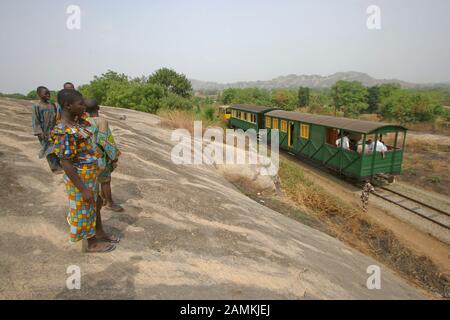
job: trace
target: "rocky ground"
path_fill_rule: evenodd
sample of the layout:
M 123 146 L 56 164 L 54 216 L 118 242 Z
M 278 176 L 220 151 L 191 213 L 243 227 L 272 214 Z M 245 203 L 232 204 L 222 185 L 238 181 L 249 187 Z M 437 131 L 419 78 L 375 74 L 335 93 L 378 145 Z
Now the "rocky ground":
M 411 299 L 428 298 L 426 294 L 411 286 L 387 268 L 333 238 L 282 215 L 247 198 L 221 176 L 215 168 L 203 165 L 191 166 L 176 165 L 171 161 L 170 154 L 173 144 L 170 140 L 170 131 L 159 126 L 159 118 L 153 115 L 126 110 L 105 108 L 103 113 L 110 121 L 116 139 L 123 153 L 118 170 L 113 175 L 113 191 L 116 198 L 126 208 L 124 213 L 104 212 L 104 220 L 109 229 L 121 235 L 122 241 L 115 252 L 107 254 L 82 254 L 79 246 L 68 243 L 68 228 L 65 218 L 67 206 L 62 176 L 51 175 L 46 162 L 37 159 L 39 144 L 31 134 L 31 106 L 30 102 L 0 99 L 0 187 L 0 299 L 217 299 Z M 68 290 L 66 286 L 67 268 L 72 265 L 80 266 L 82 275 L 81 290 Z M 381 265 L 381 290 L 369 290 L 366 286 L 369 265 Z

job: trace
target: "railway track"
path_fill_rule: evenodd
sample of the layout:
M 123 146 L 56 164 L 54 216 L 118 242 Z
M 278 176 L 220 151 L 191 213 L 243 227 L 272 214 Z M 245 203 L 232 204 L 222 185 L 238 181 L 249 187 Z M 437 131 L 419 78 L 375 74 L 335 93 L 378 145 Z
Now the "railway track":
M 450 230 L 450 213 L 418 200 L 410 197 L 406 195 L 383 186 L 375 188 L 382 191 L 377 191 L 373 194 L 389 202 L 399 206 L 406 210 L 413 213 L 446 229 Z
M 382 190 L 382 192 L 378 191 L 374 192 L 374 195 L 384 200 L 394 204 L 418 216 L 444 228 L 450 231 L 450 213 L 418 200 L 410 197 L 404 194 L 386 187 L 384 186 L 376 186 L 376 190 Z M 292 160 L 304 163 L 323 171 L 323 168 L 308 159 L 300 159 L 294 154 L 283 150 L 282 153 Z M 353 181 L 346 181 L 355 186 L 361 187 L 362 186 L 359 182 Z M 332 172 L 335 176 L 339 176 L 336 172 Z

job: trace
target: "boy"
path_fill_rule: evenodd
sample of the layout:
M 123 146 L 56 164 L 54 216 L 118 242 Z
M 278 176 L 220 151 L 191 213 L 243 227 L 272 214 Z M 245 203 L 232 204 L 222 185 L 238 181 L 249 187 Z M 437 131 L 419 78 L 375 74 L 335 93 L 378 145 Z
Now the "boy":
M 52 148 L 49 140 L 50 134 L 59 119 L 60 115 L 56 106 L 50 100 L 50 91 L 45 87 L 41 86 L 37 88 L 37 95 L 39 96 L 40 100 L 38 104 L 33 105 L 32 110 L 32 126 L 34 135 L 37 136 L 42 147 L 39 154 L 39 159 L 46 158 L 50 168 L 53 173 L 62 173 L 62 169 L 58 157 L 52 152 Z
M 362 193 L 361 196 L 361 200 L 363 212 L 367 212 L 368 208 L 369 197 L 371 192 L 375 192 L 375 190 L 371 183 L 368 181 L 366 181 L 363 187 Z
M 85 251 L 94 253 L 103 252 L 110 252 L 116 248 L 115 244 L 121 240 L 117 237 L 107 235 L 103 229 L 100 212 L 101 206 L 101 199 L 98 195 L 98 185 L 97 181 L 99 152 L 92 142 L 92 135 L 89 129 L 90 124 L 80 117 L 85 111 L 83 96 L 78 91 L 64 89 L 58 93 L 58 102 L 62 109 L 61 120 L 51 133 L 54 153 L 61 159 L 61 165 L 65 172 L 64 179 L 69 202 L 69 209 L 67 220 L 70 226 L 70 238 L 71 242 L 86 240 L 88 245 Z
M 70 82 L 66 82 L 63 86 L 64 89 L 69 90 L 75 90 L 75 88 L 74 84 Z
M 85 99 L 86 113 L 87 111 L 88 116 L 87 120 L 91 123 L 91 129 L 94 135 L 93 139 L 97 145 L 103 152 L 102 158 L 105 168 L 100 174 L 98 178 L 98 183 L 101 184 L 101 192 L 104 202 L 105 208 L 116 212 L 120 212 L 124 210 L 121 206 L 115 203 L 112 198 L 111 183 L 111 174 L 117 166 L 117 162 L 120 155 L 120 152 L 115 144 L 115 142 L 109 127 L 108 121 L 104 118 L 99 116 L 99 105 L 95 99 Z

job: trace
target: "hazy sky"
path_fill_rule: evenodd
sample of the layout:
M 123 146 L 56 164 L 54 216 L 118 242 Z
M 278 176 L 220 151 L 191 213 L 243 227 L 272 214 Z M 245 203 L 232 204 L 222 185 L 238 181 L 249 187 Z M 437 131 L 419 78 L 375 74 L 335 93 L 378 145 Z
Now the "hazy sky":
M 222 82 L 264 80 L 287 74 L 314 74 L 327 75 L 340 71 L 361 71 L 378 78 L 396 78 L 413 82 L 435 82 L 450 81 L 450 0 L 444 0 L 301 0 L 289 1 L 241 0 L 201 1 L 87 0 L 55 1 L 1 0 L 0 8 L 0 92 L 27 92 L 39 85 L 45 85 L 53 89 L 59 89 L 65 81 L 72 81 L 77 85 L 89 82 L 93 76 L 110 69 L 133 76 L 147 75 L 164 65 L 195 79 Z M 370 30 L 366 27 L 367 7 L 373 4 L 381 8 L 381 30 Z M 81 30 L 71 30 L 66 27 L 67 14 L 66 10 L 69 5 L 78 5 L 81 9 Z

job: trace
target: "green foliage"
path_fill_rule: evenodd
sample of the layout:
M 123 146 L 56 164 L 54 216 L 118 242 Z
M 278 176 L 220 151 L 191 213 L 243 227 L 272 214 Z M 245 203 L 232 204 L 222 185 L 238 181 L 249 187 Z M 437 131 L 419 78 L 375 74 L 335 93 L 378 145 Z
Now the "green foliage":
M 14 99 L 23 100 L 28 100 L 30 99 L 26 96 L 22 94 L 18 93 L 8 94 L 0 93 L 0 97 L 10 98 Z
M 106 96 L 104 99 L 104 104 L 116 107 L 130 108 L 135 110 L 154 113 L 161 107 L 164 96 L 164 89 L 158 85 L 150 84 L 143 84 L 132 81 L 130 82 L 112 82 Z
M 212 106 L 205 108 L 203 111 L 204 118 L 209 121 L 213 121 L 215 117 L 215 110 Z
M 271 100 L 271 96 L 269 91 L 263 89 L 253 88 L 246 88 L 242 89 L 236 88 L 230 88 L 224 90 L 219 98 L 220 102 L 226 105 L 233 104 L 244 104 L 267 105 L 273 105 L 273 102 Z
M 316 114 L 329 115 L 334 115 L 334 107 L 332 104 L 332 100 L 329 94 L 329 92 L 321 91 L 323 92 L 312 92 L 310 95 L 310 102 L 308 108 L 308 112 Z
M 344 112 L 344 116 L 351 117 L 357 117 L 360 113 L 368 108 L 367 97 L 368 93 L 366 88 L 359 82 L 355 81 L 351 81 L 339 80 L 332 88 L 332 94 L 333 100 L 337 110 Z
M 185 75 L 178 73 L 171 69 L 165 68 L 161 68 L 153 73 L 148 79 L 148 83 L 156 84 L 161 86 L 165 89 L 166 94 L 173 93 L 180 96 L 184 98 L 189 98 L 192 93 L 192 86 L 190 82 Z
M 310 102 L 310 89 L 307 87 L 300 87 L 298 93 L 298 104 L 300 107 L 304 107 L 309 106 Z
M 190 99 L 191 85 L 185 76 L 178 74 L 174 71 L 169 69 L 164 68 L 158 70 L 149 77 L 142 76 L 132 79 L 125 75 L 109 70 L 100 76 L 96 76 L 88 85 L 83 85 L 79 89 L 84 96 L 94 98 L 101 104 L 117 107 L 128 108 L 141 111 L 155 113 L 161 108 L 171 109 L 192 109 L 194 102 Z
M 410 123 L 428 121 L 433 121 L 439 113 L 443 112 L 439 96 L 428 93 L 406 90 L 396 90 L 387 98 L 381 103 L 379 112 L 383 119 L 396 120 L 402 123 Z
M 445 121 L 450 121 L 450 107 L 445 107 L 447 108 L 443 108 L 442 116 Z
M 35 90 L 30 91 L 27 95 L 26 98 L 30 100 L 38 100 L 39 98 L 37 94 L 37 91 Z
M 368 108 L 366 111 L 369 113 L 377 113 L 383 101 L 391 96 L 393 92 L 401 89 L 400 84 L 389 83 L 388 84 L 384 84 L 373 86 L 368 88 Z
M 178 95 L 173 93 L 168 93 L 167 96 L 163 97 L 161 100 L 161 108 L 166 109 L 172 110 L 179 109 L 184 110 L 188 110 L 192 109 L 194 105 L 192 100 Z
M 272 101 L 272 105 L 279 108 L 290 111 L 295 110 L 298 106 L 298 95 L 294 90 L 282 89 L 275 89 L 277 90 L 273 90 L 271 95 Z
M 287 110 L 295 110 L 298 106 L 298 94 L 296 91 L 288 89 L 277 89 L 270 91 L 264 89 L 252 88 L 245 88 L 241 89 L 235 88 L 224 89 L 218 100 L 223 104 L 227 105 L 232 104 L 250 104 L 276 107 Z
M 116 88 L 121 84 L 125 84 L 129 83 L 128 77 L 126 75 L 122 74 L 109 70 L 100 76 L 95 76 L 93 81 L 91 81 L 89 85 L 84 85 L 78 88 L 81 93 L 85 96 L 96 99 L 99 104 L 105 104 L 107 97 L 108 93 L 110 92 L 112 87 Z

